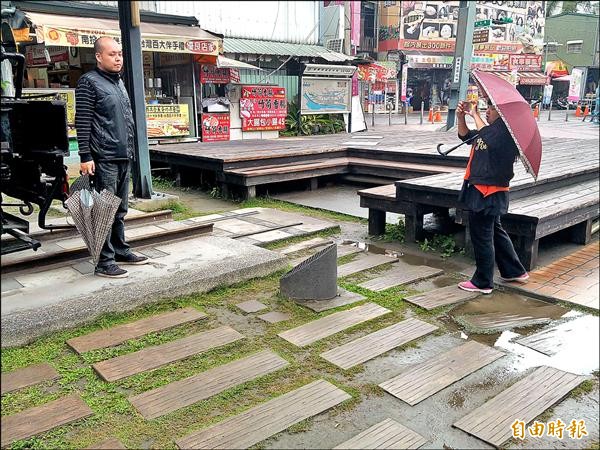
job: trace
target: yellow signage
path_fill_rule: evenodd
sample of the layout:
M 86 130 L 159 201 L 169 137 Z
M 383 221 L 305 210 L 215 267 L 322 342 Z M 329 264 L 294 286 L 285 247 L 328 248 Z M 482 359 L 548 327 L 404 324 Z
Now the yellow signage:
M 187 104 L 167 104 L 163 105 L 146 105 L 147 127 L 148 138 L 182 136 L 188 136 L 190 132 L 189 109 Z
M 195 39 L 186 37 L 182 37 L 161 35 L 152 35 L 142 34 L 141 43 L 142 50 L 147 51 L 211 55 L 219 55 L 219 50 L 220 41 L 216 39 Z M 115 30 L 71 29 L 56 27 L 44 26 L 42 34 L 45 45 L 58 46 L 85 47 L 91 48 L 97 38 L 104 36 L 112 37 L 118 42 L 120 42 L 121 36 L 120 32 Z
M 66 105 L 66 110 L 68 129 L 68 136 L 72 138 L 76 137 L 75 122 L 75 89 L 70 89 L 58 88 L 56 89 L 23 89 L 22 96 L 24 97 L 35 96 L 37 97 L 31 100 L 56 100 L 56 99 L 64 101 Z M 39 98 L 38 96 L 43 94 L 48 94 Z

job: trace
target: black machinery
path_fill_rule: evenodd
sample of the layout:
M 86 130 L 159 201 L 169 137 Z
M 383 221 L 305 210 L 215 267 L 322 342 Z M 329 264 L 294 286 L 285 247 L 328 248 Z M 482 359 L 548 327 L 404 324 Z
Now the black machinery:
M 0 173 L 2 202 L 0 207 L 1 225 L 1 233 L 11 234 L 16 239 L 3 239 L 1 251 L 2 255 L 28 249 L 38 250 L 40 242 L 29 236 L 29 221 L 4 211 L 6 206 L 18 206 L 21 215 L 31 215 L 34 211 L 33 203 L 39 206 L 38 226 L 43 229 L 74 228 L 69 225 L 46 225 L 46 216 L 53 200 L 66 201 L 69 191 L 67 169 L 64 163 L 64 157 L 69 155 L 68 135 L 65 102 L 58 100 L 41 100 L 31 97 L 21 98 L 25 60 L 24 55 L 14 52 L 6 52 L 3 39 L 3 45 L 0 49 L 0 61 L 9 60 L 16 66 L 16 75 L 14 79 L 15 97 L 2 96 L 1 113 L 1 150 Z M 18 203 L 4 203 L 4 196 L 16 199 Z M 6 30 L 4 22 L 2 28 L 4 39 Z

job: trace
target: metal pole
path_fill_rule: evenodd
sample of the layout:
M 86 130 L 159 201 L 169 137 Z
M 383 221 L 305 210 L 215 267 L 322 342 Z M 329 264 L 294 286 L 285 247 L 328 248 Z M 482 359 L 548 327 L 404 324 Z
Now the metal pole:
M 388 108 L 388 125 L 391 126 L 392 109 L 393 108 Z
M 568 101 L 567 99 L 566 111 L 565 118 L 565 122 L 569 121 L 568 120 L 569 106 Z
M 424 101 L 421 102 L 420 119 L 420 125 L 424 124 L 423 123 L 424 106 Z
M 548 121 L 552 120 L 551 119 L 552 105 L 552 101 L 550 98 L 550 103 L 548 111 Z
M 448 110 L 446 130 L 450 130 L 455 124 L 455 112 L 459 99 L 465 99 L 467 90 L 473 49 L 472 36 L 473 36 L 476 8 L 476 2 L 461 0 L 459 8 L 459 15 L 454 60 L 454 66 L 450 97 L 448 105 Z
M 403 105 L 404 115 L 404 124 L 407 125 L 407 119 L 408 107 L 408 103 L 405 102 L 404 107 Z
M 133 193 L 135 197 L 150 199 L 153 192 L 148 144 L 143 72 L 143 59 L 142 55 L 139 10 L 135 2 L 127 1 L 118 2 L 119 21 L 124 58 L 124 79 L 130 98 L 135 125 L 134 148 L 135 159 L 132 165 Z

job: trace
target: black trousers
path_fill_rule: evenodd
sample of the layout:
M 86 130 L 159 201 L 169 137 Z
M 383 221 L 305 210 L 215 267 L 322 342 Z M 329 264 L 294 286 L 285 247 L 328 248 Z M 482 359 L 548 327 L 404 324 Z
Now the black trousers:
M 515 251 L 511 240 L 501 224 L 499 215 L 487 215 L 480 212 L 469 212 L 469 219 L 470 234 L 476 261 L 476 270 L 471 280 L 474 285 L 482 289 L 493 288 L 494 262 L 495 261 L 502 277 L 507 278 L 518 277 L 526 272 Z
M 119 197 L 122 200 L 116 213 L 112 228 L 103 246 L 97 266 L 100 267 L 106 267 L 115 263 L 115 254 L 124 256 L 130 253 L 130 247 L 125 241 L 125 232 L 124 218 L 128 210 L 129 181 L 130 177 L 129 166 L 129 161 L 118 161 L 112 162 L 100 161 L 95 163 L 95 187 L 99 192 L 105 189 Z

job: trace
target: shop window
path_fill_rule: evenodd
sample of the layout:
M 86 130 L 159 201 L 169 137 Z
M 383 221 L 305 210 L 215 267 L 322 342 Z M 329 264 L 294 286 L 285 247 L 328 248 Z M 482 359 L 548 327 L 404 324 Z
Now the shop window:
M 583 41 L 568 41 L 567 44 L 567 53 L 582 53 L 582 51 Z
M 557 51 L 558 47 L 556 43 L 549 43 L 548 42 L 546 51 L 550 54 L 555 54 Z

